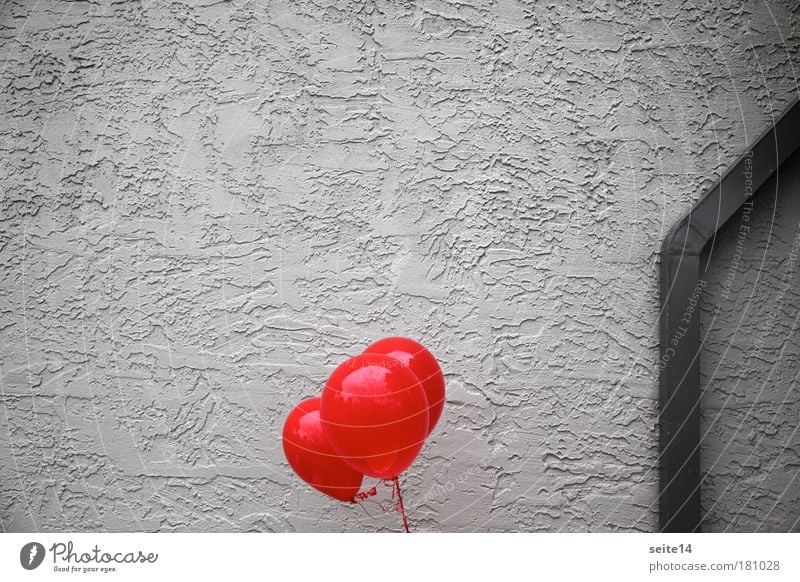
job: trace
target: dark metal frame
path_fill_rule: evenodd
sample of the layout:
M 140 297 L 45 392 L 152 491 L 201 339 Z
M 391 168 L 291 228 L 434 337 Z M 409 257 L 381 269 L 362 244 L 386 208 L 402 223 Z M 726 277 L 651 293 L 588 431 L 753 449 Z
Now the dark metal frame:
M 800 146 L 800 102 L 795 101 L 759 139 L 670 231 L 662 244 L 660 272 L 661 302 L 660 325 L 660 462 L 659 517 L 661 532 L 700 532 L 702 521 L 700 498 L 701 479 L 699 450 L 700 446 L 700 399 L 702 394 L 699 370 L 700 344 L 698 318 L 689 316 L 691 307 L 702 291 L 700 276 L 700 254 L 725 223 L 778 169 Z

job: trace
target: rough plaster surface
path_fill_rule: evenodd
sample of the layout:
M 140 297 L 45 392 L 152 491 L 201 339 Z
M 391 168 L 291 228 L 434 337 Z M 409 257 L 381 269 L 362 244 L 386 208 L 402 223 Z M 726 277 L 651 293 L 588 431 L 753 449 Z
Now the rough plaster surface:
M 398 516 L 334 503 L 306 487 L 288 469 L 279 446 L 280 424 L 294 403 L 317 392 L 334 366 L 378 337 L 398 333 L 422 339 L 441 360 L 448 382 L 448 403 L 438 428 L 403 481 L 413 528 L 423 531 L 558 531 L 653 530 L 657 522 L 657 253 L 665 231 L 796 95 L 799 16 L 793 0 L 774 2 L 338 2 L 4 2 L 0 11 L 2 49 L 0 147 L 2 189 L 0 243 L 0 399 L 0 525 L 3 530 L 357 531 L 398 530 Z
M 700 362 L 704 391 L 701 459 L 706 479 L 701 493 L 708 531 L 800 531 L 800 330 L 800 156 L 795 155 L 777 181 L 773 179 L 727 224 L 706 254 L 706 294 L 702 297 L 700 321 L 704 343 Z

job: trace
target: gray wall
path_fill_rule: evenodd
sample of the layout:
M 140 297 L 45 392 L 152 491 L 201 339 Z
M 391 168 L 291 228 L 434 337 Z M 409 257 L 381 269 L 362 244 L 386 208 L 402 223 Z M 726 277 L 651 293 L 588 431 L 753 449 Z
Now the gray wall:
M 447 377 L 448 403 L 438 428 L 403 481 L 413 529 L 429 531 L 556 531 L 653 530 L 657 520 L 657 252 L 666 230 L 796 95 L 799 17 L 793 0 L 723 5 L 717 2 L 398 2 L 12 2 L 0 6 L 1 66 L 0 349 L 0 527 L 5 530 L 397 531 L 398 516 L 334 503 L 312 491 L 290 473 L 279 446 L 281 422 L 294 403 L 318 392 L 334 365 L 379 337 L 399 333 L 422 339 L 440 359 Z

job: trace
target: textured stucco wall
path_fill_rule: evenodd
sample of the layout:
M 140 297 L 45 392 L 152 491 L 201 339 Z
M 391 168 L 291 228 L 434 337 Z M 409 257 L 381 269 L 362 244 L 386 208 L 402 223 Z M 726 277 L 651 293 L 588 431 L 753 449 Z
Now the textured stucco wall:
M 4 2 L 0 8 L 1 70 L 0 334 L 0 526 L 3 530 L 396 531 L 398 517 L 332 503 L 291 475 L 280 451 L 279 428 L 292 403 L 317 392 L 335 364 L 381 335 L 418 336 L 439 356 L 448 380 L 448 399 L 443 420 L 403 482 L 412 526 L 423 531 L 554 531 L 653 530 L 656 524 L 657 252 L 666 230 L 795 95 L 800 16 L 793 0 L 770 2 L 384 2 L 135 2 Z

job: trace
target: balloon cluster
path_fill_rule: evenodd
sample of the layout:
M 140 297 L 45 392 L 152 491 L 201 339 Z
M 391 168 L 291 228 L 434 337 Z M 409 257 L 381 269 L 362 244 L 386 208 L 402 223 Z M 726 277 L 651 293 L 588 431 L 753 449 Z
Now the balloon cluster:
M 320 397 L 305 400 L 293 409 L 286 419 L 283 430 L 283 449 L 288 462 L 300 478 L 319 491 L 341 501 L 352 502 L 368 494 L 358 493 L 364 476 L 395 481 L 399 492 L 397 476 L 412 464 L 442 413 L 445 396 L 444 379 L 439 365 L 431 352 L 414 340 L 400 337 L 391 337 L 373 343 L 361 354 L 349 359 L 337 367 L 327 381 Z

